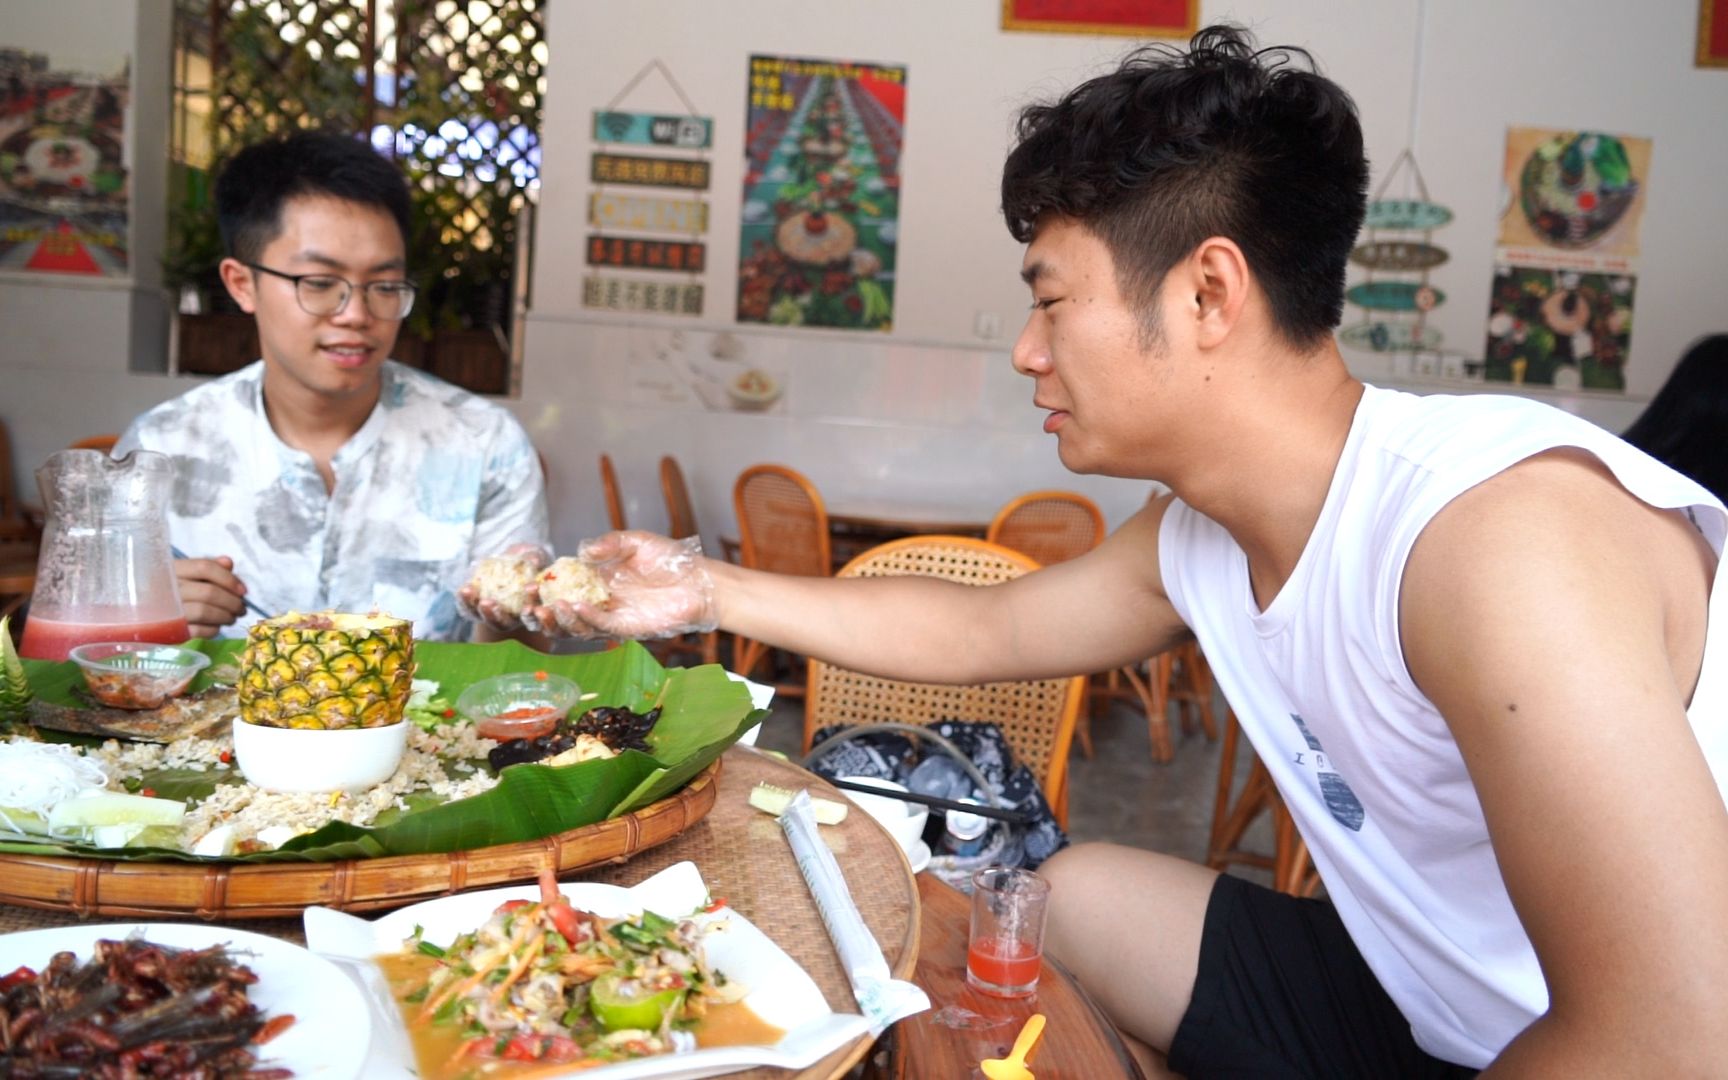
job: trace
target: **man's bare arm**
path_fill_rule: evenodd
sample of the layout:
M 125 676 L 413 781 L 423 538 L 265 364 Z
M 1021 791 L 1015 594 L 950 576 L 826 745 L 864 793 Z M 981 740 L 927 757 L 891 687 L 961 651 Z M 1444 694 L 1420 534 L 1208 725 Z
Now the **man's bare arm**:
M 1539 957 L 1550 992 L 1550 1010 L 1510 1044 L 1490 1074 L 1703 1076 L 1728 1059 L 1728 829 L 1728 813 L 1685 714 L 1701 661 L 1708 589 L 1716 560 L 1681 514 L 1654 510 L 1629 496 L 1595 460 L 1571 451 L 1528 460 L 1460 497 L 1432 521 L 1412 552 L 1402 591 L 1401 625 L 1407 662 L 1417 683 L 1446 717 L 1476 786 L 1509 894 Z

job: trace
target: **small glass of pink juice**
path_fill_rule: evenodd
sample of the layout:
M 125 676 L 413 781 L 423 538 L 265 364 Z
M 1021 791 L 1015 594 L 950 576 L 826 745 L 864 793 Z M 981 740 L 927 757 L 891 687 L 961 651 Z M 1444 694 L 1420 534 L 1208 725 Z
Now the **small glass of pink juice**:
M 1043 938 L 1050 887 L 1047 881 L 1030 870 L 991 866 L 974 872 L 966 973 L 968 984 L 984 993 L 1002 997 L 1025 997 L 1035 992 L 1041 970 Z

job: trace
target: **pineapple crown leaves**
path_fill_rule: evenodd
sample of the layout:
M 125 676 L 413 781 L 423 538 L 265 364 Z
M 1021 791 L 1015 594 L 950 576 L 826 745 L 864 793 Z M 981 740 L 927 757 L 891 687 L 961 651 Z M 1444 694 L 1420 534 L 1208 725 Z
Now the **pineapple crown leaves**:
M 0 617 L 0 730 L 25 720 L 27 706 L 33 695 L 10 635 L 10 616 Z

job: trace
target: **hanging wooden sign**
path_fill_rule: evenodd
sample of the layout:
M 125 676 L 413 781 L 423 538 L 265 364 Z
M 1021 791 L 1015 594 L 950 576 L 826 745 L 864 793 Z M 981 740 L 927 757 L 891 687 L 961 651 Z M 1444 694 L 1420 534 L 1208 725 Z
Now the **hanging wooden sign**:
M 1369 310 L 1386 311 L 1430 311 L 1444 302 L 1445 294 L 1440 290 L 1418 281 L 1374 281 L 1355 285 L 1347 290 L 1346 297 L 1349 302 Z
M 710 163 L 704 160 L 684 159 L 596 153 L 592 158 L 591 179 L 595 183 L 682 188 L 694 190 L 708 190 L 710 183 Z
M 1394 271 L 1417 271 L 1430 269 L 1448 261 L 1449 255 L 1445 249 L 1429 244 L 1400 240 L 1396 241 L 1374 241 L 1357 246 L 1350 254 L 1350 261 L 1370 269 Z
M 1394 351 L 1431 350 L 1437 348 L 1441 340 L 1440 331 L 1421 323 L 1404 323 L 1376 321 L 1349 326 L 1340 332 L 1339 337 L 1347 345 L 1379 351 Z
M 1415 231 L 1426 231 L 1441 227 L 1450 222 L 1453 216 L 1452 211 L 1445 206 L 1422 200 L 1376 200 L 1369 203 L 1364 224 L 1367 229 L 1391 229 Z
M 607 192 L 599 192 L 590 195 L 588 220 L 590 224 L 604 231 L 648 232 L 669 232 L 693 235 L 707 232 L 708 223 L 708 205 L 699 199 L 679 199 Z
M 712 145 L 712 120 L 706 117 L 647 114 L 614 110 L 595 110 L 593 114 L 593 137 L 598 142 L 667 147 L 679 149 L 706 149 Z
M 702 314 L 704 289 L 701 284 L 690 282 L 667 283 L 639 280 L 606 275 L 588 275 L 583 282 L 583 303 L 584 307 L 615 311 L 682 315 L 698 315 Z
M 586 261 L 589 265 L 685 272 L 702 272 L 705 262 L 705 245 L 697 242 L 663 241 L 616 237 L 589 236 Z

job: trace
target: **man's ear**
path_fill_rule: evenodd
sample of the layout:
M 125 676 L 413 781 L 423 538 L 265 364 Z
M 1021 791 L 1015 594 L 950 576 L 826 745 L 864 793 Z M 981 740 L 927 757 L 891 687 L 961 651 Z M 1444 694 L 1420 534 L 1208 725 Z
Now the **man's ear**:
M 1193 311 L 1195 322 L 1195 343 L 1203 348 L 1213 347 L 1222 343 L 1241 321 L 1251 288 L 1252 279 L 1245 256 L 1234 241 L 1221 237 L 1212 237 L 1198 245 L 1187 261 L 1188 283 L 1194 290 Z
M 222 260 L 218 268 L 219 275 L 229 294 L 242 311 L 255 314 L 256 304 L 255 291 L 256 275 L 248 266 L 233 258 L 229 257 Z

